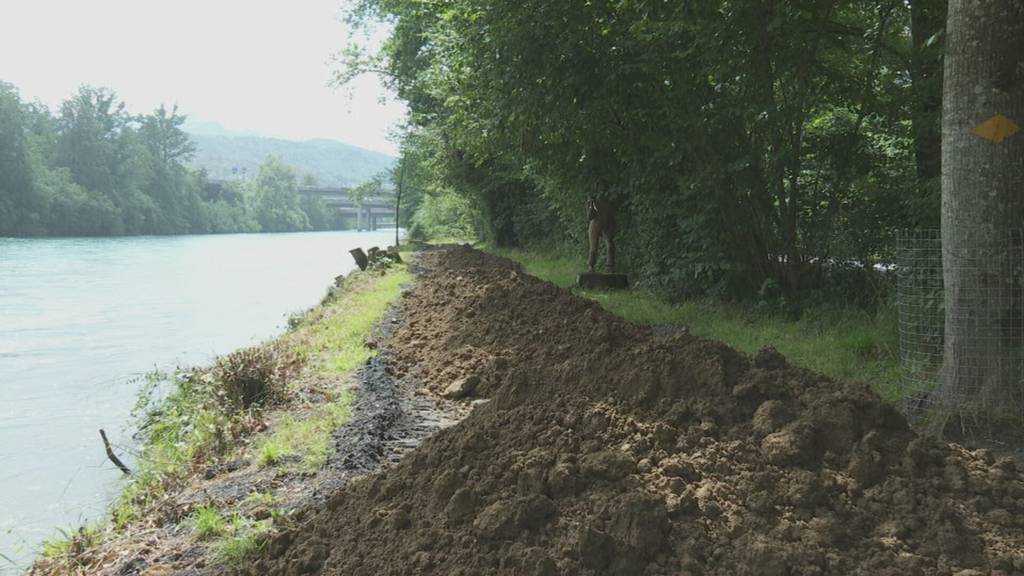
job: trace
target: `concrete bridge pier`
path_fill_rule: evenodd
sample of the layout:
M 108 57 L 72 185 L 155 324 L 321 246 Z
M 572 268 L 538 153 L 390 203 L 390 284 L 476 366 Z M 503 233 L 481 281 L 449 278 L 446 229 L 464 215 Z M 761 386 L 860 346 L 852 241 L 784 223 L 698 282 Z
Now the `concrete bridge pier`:
M 378 228 L 378 219 L 380 215 L 375 213 L 372 208 L 366 207 L 368 208 L 359 208 L 356 210 L 357 230 L 362 232 L 365 229 L 369 231 L 376 231 Z

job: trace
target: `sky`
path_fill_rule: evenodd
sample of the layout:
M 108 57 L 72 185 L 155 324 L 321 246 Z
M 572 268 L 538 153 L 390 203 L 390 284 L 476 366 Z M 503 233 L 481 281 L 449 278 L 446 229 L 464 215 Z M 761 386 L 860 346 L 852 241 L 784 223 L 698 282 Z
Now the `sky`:
M 349 91 L 328 87 L 332 69 L 331 56 L 348 44 L 348 27 L 339 19 L 344 0 L 5 0 L 0 6 L 0 80 L 16 85 L 24 100 L 40 100 L 55 109 L 82 84 L 111 88 L 134 114 L 148 112 L 162 104 L 175 105 L 193 120 L 218 123 L 229 130 L 296 140 L 329 138 L 394 155 L 398 145 L 388 141 L 388 133 L 405 115 L 405 107 L 388 94 L 375 77 L 361 77 Z M 387 104 L 379 102 L 387 94 Z

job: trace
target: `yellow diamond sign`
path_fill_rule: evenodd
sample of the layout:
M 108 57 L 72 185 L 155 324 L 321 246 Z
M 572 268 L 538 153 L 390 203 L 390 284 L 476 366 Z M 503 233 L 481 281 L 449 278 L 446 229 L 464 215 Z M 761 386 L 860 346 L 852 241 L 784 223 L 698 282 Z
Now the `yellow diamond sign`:
M 997 114 L 978 125 L 972 130 L 976 135 L 996 143 L 1000 143 L 1018 132 L 1020 128 L 1014 121 L 1000 114 Z

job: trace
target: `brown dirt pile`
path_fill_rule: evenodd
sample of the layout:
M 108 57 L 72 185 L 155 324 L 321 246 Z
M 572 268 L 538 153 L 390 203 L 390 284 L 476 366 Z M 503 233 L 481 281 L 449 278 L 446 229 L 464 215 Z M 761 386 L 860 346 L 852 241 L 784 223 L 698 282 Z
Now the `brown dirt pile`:
M 1024 483 L 1012 462 L 915 436 L 899 413 L 863 386 L 847 384 L 792 366 L 770 349 L 750 358 L 722 344 L 683 334 L 664 335 L 609 315 L 596 304 L 521 272 L 515 263 L 466 248 L 422 254 L 420 283 L 402 299 L 403 322 L 384 346 L 394 354 L 395 369 L 441 395 L 458 381 L 461 393 L 490 398 L 461 423 L 438 433 L 387 471 L 349 484 L 298 529 L 270 541 L 267 555 L 248 569 L 257 574 L 633 575 L 1024 574 Z

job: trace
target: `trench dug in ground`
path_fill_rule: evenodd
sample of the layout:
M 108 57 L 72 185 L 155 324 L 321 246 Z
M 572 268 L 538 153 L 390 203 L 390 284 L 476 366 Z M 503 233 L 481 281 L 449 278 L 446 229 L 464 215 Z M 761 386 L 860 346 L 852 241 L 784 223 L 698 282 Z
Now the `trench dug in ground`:
M 401 301 L 403 320 L 381 342 L 398 377 L 422 383 L 421 395 L 472 392 L 462 403 L 489 397 L 458 424 L 438 431 L 392 466 L 344 485 L 294 530 L 277 535 L 247 571 L 254 574 L 637 575 L 1024 574 L 1024 484 L 1012 461 L 915 436 L 899 413 L 864 386 L 838 382 L 792 365 L 768 349 L 750 358 L 724 345 L 682 333 L 668 334 L 615 318 L 596 304 L 523 273 L 516 263 L 463 247 L 421 254 L 419 282 Z

